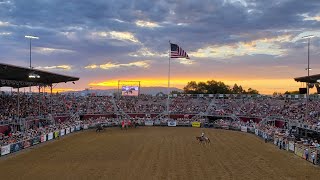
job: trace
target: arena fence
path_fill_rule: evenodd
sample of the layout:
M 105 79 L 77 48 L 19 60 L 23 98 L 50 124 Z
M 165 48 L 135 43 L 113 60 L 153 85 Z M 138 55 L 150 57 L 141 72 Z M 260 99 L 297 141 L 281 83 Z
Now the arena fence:
M 75 125 L 77 126 L 73 126 L 57 130 L 44 134 L 29 139 L 3 146 L 1 146 L 1 156 L 3 156 L 8 155 L 8 154 L 17 152 L 21 150 L 26 149 L 30 147 L 38 145 L 38 144 L 53 140 L 66 135 L 73 133 L 82 129 L 88 129 L 86 125 L 85 125 L 81 127 L 80 125 Z

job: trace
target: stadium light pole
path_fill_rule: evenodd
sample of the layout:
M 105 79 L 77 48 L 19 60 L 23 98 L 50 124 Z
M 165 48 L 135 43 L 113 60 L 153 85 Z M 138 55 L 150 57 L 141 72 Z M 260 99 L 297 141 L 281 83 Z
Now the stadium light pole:
M 25 38 L 29 39 L 29 48 L 30 52 L 29 57 L 29 68 L 32 69 L 32 64 L 31 63 L 32 57 L 31 53 L 32 55 L 31 51 L 32 41 L 32 39 L 39 39 L 39 37 L 30 35 L 25 35 Z M 31 85 L 29 90 L 30 92 L 31 94 Z
M 306 35 L 308 36 L 303 36 L 302 39 L 308 39 L 308 48 L 307 63 L 307 69 L 306 67 L 307 73 L 308 78 L 309 80 L 310 73 L 310 69 L 311 71 L 310 66 L 310 41 L 312 37 L 313 39 L 314 35 Z M 309 91 L 309 84 L 310 83 L 306 82 L 307 91 L 306 98 L 306 116 L 305 120 L 307 118 L 308 114 L 308 107 Z

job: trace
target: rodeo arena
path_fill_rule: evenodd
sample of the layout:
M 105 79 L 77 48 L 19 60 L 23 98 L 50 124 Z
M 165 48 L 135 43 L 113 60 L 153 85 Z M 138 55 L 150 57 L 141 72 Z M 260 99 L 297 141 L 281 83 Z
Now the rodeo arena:
M 307 99 L 305 94 L 272 96 L 240 94 L 173 94 L 147 95 L 138 93 L 136 97 L 118 94 L 104 95 L 91 92 L 84 93 L 52 93 L 57 83 L 74 83 L 80 78 L 6 64 L 0 64 L 0 87 L 11 87 L 14 91 L 9 92 L 1 91 L 0 98 L 0 146 L 1 150 L 0 165 L 1 179 L 132 179 L 320 179 L 320 95 L 310 95 Z M 314 83 L 316 87 L 320 75 L 295 78 L 296 82 Z M 22 92 L 23 87 L 27 89 L 32 86 L 38 88 L 38 92 Z M 135 89 L 126 89 L 126 94 L 134 94 Z

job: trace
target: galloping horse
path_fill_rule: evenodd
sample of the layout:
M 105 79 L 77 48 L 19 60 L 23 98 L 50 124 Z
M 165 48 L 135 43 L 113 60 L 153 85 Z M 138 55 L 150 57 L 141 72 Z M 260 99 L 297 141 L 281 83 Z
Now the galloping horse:
M 127 130 L 128 128 L 128 122 L 124 120 L 121 122 L 121 130 Z
M 208 144 L 210 143 L 210 139 L 207 137 L 196 137 L 196 140 L 198 140 L 200 144 L 201 143 L 207 143 L 205 144 L 209 143 Z
M 105 130 L 101 124 L 97 125 L 97 127 L 96 132 L 100 132 L 102 129 L 104 131 Z

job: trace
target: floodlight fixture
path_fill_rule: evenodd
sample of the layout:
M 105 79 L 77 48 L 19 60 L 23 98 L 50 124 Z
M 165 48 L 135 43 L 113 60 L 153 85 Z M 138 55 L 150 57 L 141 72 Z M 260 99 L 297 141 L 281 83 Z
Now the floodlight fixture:
M 308 35 L 301 37 L 301 39 L 309 39 L 315 37 L 314 35 Z
M 32 39 L 39 39 L 39 37 L 30 35 L 26 35 L 25 38 Z
M 34 73 L 30 73 L 28 77 L 31 79 L 39 79 L 40 77 L 40 75 Z

